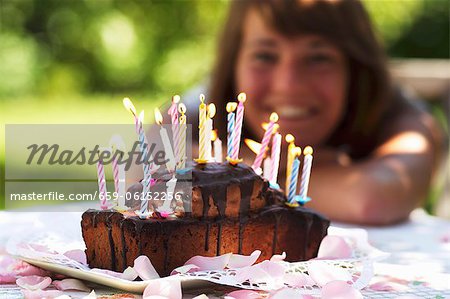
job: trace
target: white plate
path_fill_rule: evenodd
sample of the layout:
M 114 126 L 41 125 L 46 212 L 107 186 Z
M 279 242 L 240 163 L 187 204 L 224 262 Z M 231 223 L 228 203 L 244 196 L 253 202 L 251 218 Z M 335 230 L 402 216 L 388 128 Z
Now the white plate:
M 19 259 L 43 269 L 56 273 L 83 280 L 88 281 L 118 289 L 129 292 L 138 293 L 142 293 L 147 285 L 151 281 L 130 281 L 113 277 L 100 273 L 93 272 L 85 270 L 72 268 L 65 266 L 27 258 L 23 257 L 16 257 Z M 159 280 L 171 280 L 176 279 L 181 280 L 181 285 L 184 290 L 203 288 L 213 285 L 212 283 L 201 279 L 193 279 L 175 276 L 171 276 L 167 277 L 157 279 Z

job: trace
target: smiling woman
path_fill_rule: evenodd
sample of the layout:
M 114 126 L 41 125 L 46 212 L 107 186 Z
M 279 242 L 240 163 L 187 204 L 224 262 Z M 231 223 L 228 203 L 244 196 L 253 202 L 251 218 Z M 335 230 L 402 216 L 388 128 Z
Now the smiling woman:
M 389 80 L 384 53 L 374 34 L 369 18 L 362 4 L 358 1 L 311 1 L 307 0 L 287 1 L 234 1 L 230 6 L 229 14 L 219 46 L 216 65 L 211 82 L 209 98 L 213 99 L 218 107 L 226 107 L 225 102 L 236 98 L 238 92 L 245 92 L 247 96 L 244 131 L 247 137 L 260 141 L 264 133 L 260 126 L 274 110 L 279 114 L 280 133 L 294 135 L 298 146 L 312 145 L 315 150 L 314 168 L 311 180 L 311 205 L 334 220 L 372 224 L 384 224 L 402 221 L 424 199 L 429 189 L 435 167 L 441 159 L 443 139 L 440 129 L 428 113 L 406 98 Z M 217 122 L 219 133 L 226 134 L 226 110 L 217 110 Z

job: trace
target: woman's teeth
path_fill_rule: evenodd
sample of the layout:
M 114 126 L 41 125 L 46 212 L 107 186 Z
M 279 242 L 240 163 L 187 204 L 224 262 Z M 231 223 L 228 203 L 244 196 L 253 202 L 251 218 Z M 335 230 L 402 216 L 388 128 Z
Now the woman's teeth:
M 283 106 L 275 108 L 275 110 L 278 114 L 280 118 L 298 118 L 308 116 L 311 114 L 311 111 L 308 109 L 296 106 Z

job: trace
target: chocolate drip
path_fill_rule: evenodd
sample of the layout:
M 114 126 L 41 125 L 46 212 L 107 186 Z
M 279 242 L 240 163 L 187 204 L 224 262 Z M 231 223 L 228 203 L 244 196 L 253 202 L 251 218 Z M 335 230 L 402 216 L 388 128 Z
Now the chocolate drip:
M 168 243 L 168 237 L 165 231 L 163 226 L 160 226 L 161 228 L 162 233 L 164 237 L 163 238 L 164 255 L 164 259 L 163 266 L 164 272 L 167 272 L 168 266 L 168 250 L 169 252 Z
M 124 228 L 123 226 L 125 218 L 121 219 L 119 226 L 121 231 L 122 253 L 122 259 L 123 267 L 122 272 L 127 266 L 127 261 L 126 252 L 127 252 L 125 236 Z
M 219 222 L 218 225 L 217 243 L 216 254 L 218 257 L 220 254 L 221 241 L 222 229 L 222 222 Z
M 243 236 L 243 229 L 244 223 L 240 221 L 239 226 L 238 247 L 238 254 L 242 254 L 242 250 Z
M 95 229 L 97 227 L 97 223 L 96 219 L 98 215 L 100 212 L 101 211 L 98 211 L 94 212 L 92 219 L 92 224 Z
M 272 246 L 272 255 L 276 254 L 276 248 L 278 237 L 278 231 L 280 219 L 280 215 L 274 214 L 275 220 L 274 228 L 274 232 Z
M 306 230 L 305 234 L 305 238 L 303 254 L 302 260 L 306 260 L 310 243 L 310 236 L 313 225 L 314 219 L 313 215 L 310 215 L 305 213 L 304 216 L 306 221 L 305 230 Z
M 114 214 L 115 213 L 111 213 L 111 214 L 107 216 L 106 223 L 107 228 L 108 232 L 108 236 L 110 249 L 111 253 L 111 269 L 114 271 L 116 271 L 116 257 L 114 247 L 114 243 L 112 235 L 112 227 L 111 218 Z
M 206 252 L 209 251 L 209 242 L 210 228 L 210 224 L 209 221 L 206 225 L 205 238 L 205 250 Z

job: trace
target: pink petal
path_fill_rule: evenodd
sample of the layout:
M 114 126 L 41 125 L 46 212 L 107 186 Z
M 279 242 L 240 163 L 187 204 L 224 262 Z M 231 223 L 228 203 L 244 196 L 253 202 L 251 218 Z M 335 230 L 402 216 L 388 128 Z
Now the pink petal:
M 238 269 L 236 270 L 236 274 L 235 279 L 239 282 L 243 282 L 248 280 L 252 283 L 264 282 L 268 280 L 275 281 L 280 280 L 283 276 L 285 271 L 284 267 L 280 264 L 276 262 L 272 262 L 267 260 L 255 265 Z
M 198 271 L 209 270 L 223 270 L 229 262 L 230 258 L 232 254 L 228 253 L 220 256 L 215 257 L 211 257 L 195 256 L 189 259 L 184 265 L 193 264 L 199 267 Z
M 228 293 L 225 297 L 227 299 L 257 299 L 261 298 L 261 296 L 258 292 L 251 290 L 239 290 Z
M 228 268 L 233 268 L 231 269 L 240 268 L 253 265 L 259 257 L 262 251 L 258 250 L 253 251 L 250 256 L 241 255 L 237 254 L 232 254 L 228 263 Z
M 157 272 L 147 256 L 143 255 L 141 255 L 135 259 L 133 267 L 134 269 L 142 280 L 149 280 L 157 278 L 161 278 Z
M 284 252 L 280 255 L 273 255 L 270 259 L 270 261 L 279 262 L 284 261 L 284 260 L 286 257 L 286 252 Z
M 189 264 L 177 268 L 173 270 L 170 274 L 170 275 L 183 274 L 189 273 L 193 272 L 198 271 L 199 267 L 195 265 L 191 264 Z
M 312 278 L 308 275 L 303 273 L 286 273 L 283 278 L 283 281 L 287 284 L 293 287 L 298 287 L 311 286 L 315 285 L 315 283 Z
M 124 271 L 120 277 L 122 279 L 131 281 L 135 280 L 138 276 L 138 275 L 137 271 L 133 268 L 131 267 L 127 267 Z
M 321 259 L 346 259 L 352 257 L 352 249 L 348 243 L 342 237 L 338 236 L 331 235 L 327 235 L 322 241 L 320 245 L 317 257 Z
M 77 290 L 81 291 L 90 292 L 90 290 L 81 280 L 69 278 L 68 279 L 64 279 L 60 281 L 54 281 L 53 284 L 57 289 L 62 291 L 69 290 Z
M 350 273 L 346 270 L 342 268 L 332 265 L 328 264 L 325 262 L 317 260 L 310 261 L 308 268 L 308 272 L 310 276 L 319 286 L 323 286 L 328 283 L 332 281 L 338 280 L 343 281 L 351 281 L 352 278 Z
M 8 267 L 9 272 L 14 274 L 16 277 L 25 276 L 37 275 L 40 276 L 48 276 L 49 272 L 46 271 L 22 261 L 18 260 L 13 264 Z
M 391 281 L 380 281 L 370 285 L 368 288 L 374 291 L 388 291 L 395 292 L 404 291 L 409 288 L 408 287 L 404 285 Z
M 363 297 L 361 293 L 346 282 L 342 281 L 331 281 L 322 287 L 321 294 L 321 299 L 362 299 Z
M 11 274 L 4 274 L 6 275 L 0 274 L 0 284 L 5 284 L 14 283 L 16 280 L 16 275 L 9 273 Z
M 193 298 L 191 299 L 210 299 L 204 294 L 202 294 Z
M 16 280 L 16 283 L 19 287 L 30 290 L 42 290 L 46 288 L 50 285 L 52 281 L 50 277 L 45 277 L 34 275 L 31 276 L 21 277 Z
M 65 256 L 80 263 L 84 265 L 87 265 L 87 260 L 86 255 L 84 251 L 79 249 L 75 249 L 77 250 L 71 250 L 64 253 Z
M 150 296 L 160 296 L 172 299 L 182 299 L 181 285 L 180 281 L 175 279 L 167 280 L 156 280 L 151 280 L 148 284 L 144 291 L 143 296 L 144 299 L 151 298 Z
M 299 292 L 294 289 L 289 288 L 285 287 L 274 292 L 267 298 L 270 299 L 289 299 L 296 298 L 301 299 L 299 298 L 304 298 Z
M 84 297 L 82 298 L 85 299 L 97 299 L 97 296 L 94 290 L 92 290 L 91 293 Z
M 59 297 L 64 295 L 63 292 L 56 290 L 49 290 L 45 291 L 41 290 L 33 290 L 35 291 L 27 290 L 22 290 L 23 296 L 24 294 L 25 299 L 50 299 Z
M 283 265 L 277 262 L 275 262 L 266 260 L 258 264 L 259 266 L 260 267 L 267 272 L 274 278 L 281 278 L 283 277 L 285 273 L 285 269 Z

